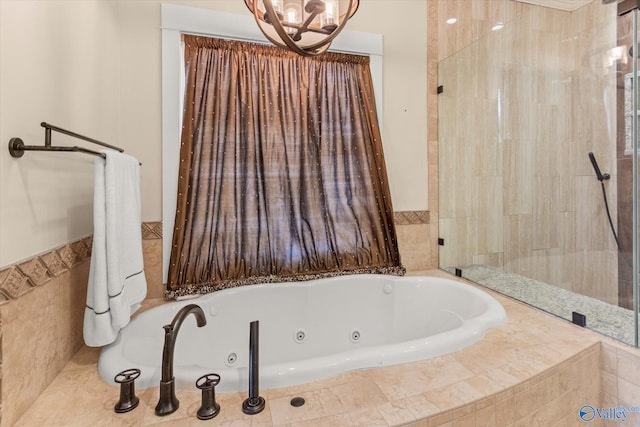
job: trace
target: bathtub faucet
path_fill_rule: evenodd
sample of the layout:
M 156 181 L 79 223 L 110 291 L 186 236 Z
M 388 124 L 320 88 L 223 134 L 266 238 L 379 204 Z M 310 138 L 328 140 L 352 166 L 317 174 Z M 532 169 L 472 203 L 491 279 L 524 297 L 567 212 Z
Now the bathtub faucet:
M 179 406 L 179 402 L 175 394 L 175 379 L 173 373 L 173 364 L 175 344 L 178 333 L 183 322 L 188 315 L 193 313 L 196 318 L 198 327 L 203 327 L 206 323 L 206 318 L 202 308 L 195 304 L 189 304 L 181 309 L 175 316 L 171 324 L 163 326 L 165 334 L 162 363 L 162 377 L 160 383 L 160 397 L 155 409 L 156 415 L 161 416 L 167 415 L 176 411 Z

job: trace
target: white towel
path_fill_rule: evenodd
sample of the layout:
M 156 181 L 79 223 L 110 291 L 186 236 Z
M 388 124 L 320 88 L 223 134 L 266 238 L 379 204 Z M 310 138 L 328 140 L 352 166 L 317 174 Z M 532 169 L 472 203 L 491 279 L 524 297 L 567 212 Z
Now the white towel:
M 137 310 L 146 296 L 147 291 L 143 265 L 141 226 L 140 180 L 139 161 L 131 156 L 110 150 L 105 152 L 106 158 L 97 157 L 95 163 L 94 218 L 93 243 L 83 329 L 84 341 L 89 346 L 101 346 L 114 342 L 120 329 L 129 323 L 131 314 Z

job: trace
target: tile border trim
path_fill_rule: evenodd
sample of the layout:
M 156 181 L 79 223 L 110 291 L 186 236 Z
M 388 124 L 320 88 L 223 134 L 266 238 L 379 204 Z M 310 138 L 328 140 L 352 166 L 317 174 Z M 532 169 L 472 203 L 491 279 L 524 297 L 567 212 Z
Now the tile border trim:
M 73 269 L 73 268 L 91 257 L 92 241 L 92 236 L 88 236 L 56 248 L 52 250 L 0 270 L 0 305 L 19 298 L 34 288 L 39 287 L 47 283 L 53 278 Z M 394 212 L 395 225 L 430 224 L 430 211 L 424 211 L 402 211 Z M 162 240 L 162 222 L 146 222 L 141 224 L 142 240 Z
M 394 219 L 395 225 L 405 225 L 430 224 L 430 211 L 426 210 L 421 211 L 400 211 L 394 212 Z
M 53 249 L 45 253 L 0 270 L 0 305 L 19 298 L 34 288 L 39 287 L 47 283 L 53 278 L 71 270 L 78 265 L 91 257 L 92 241 L 92 235 Z M 141 224 L 142 240 L 149 240 L 162 239 L 162 227 L 161 222 L 149 222 Z

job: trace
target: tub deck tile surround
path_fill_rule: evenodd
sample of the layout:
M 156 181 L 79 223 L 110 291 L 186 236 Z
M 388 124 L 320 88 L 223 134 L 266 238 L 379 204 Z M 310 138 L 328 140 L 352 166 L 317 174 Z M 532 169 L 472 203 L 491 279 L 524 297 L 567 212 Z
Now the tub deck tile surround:
M 489 330 L 483 340 L 454 354 L 401 365 L 355 371 L 307 384 L 261 391 L 267 402 L 265 411 L 250 417 L 241 412 L 241 404 L 247 393 L 217 393 L 222 412 L 207 425 L 267 426 L 372 426 L 408 425 L 432 427 L 455 426 L 579 425 L 578 408 L 584 404 L 600 405 L 604 402 L 619 406 L 623 396 L 639 397 L 630 404 L 640 403 L 640 359 L 625 356 L 625 347 L 612 343 L 604 345 L 600 336 L 497 294 L 492 294 L 503 304 L 510 319 L 505 325 Z M 200 405 L 201 393 L 194 387 L 193 391 L 178 390 L 177 395 L 181 403 L 177 412 L 166 417 L 156 417 L 153 410 L 158 399 L 158 389 L 137 390 L 140 406 L 128 414 L 115 414 L 112 409 L 119 397 L 119 388 L 104 384 L 97 371 L 99 349 L 84 347 L 77 353 L 45 391 L 17 422 L 16 426 L 84 426 L 91 425 L 130 426 L 160 425 L 165 426 L 200 426 L 205 424 L 194 416 Z M 296 396 L 305 397 L 305 406 L 292 408 L 289 401 Z M 616 376 L 621 369 L 634 371 L 622 381 Z M 144 302 L 147 308 L 163 302 L 157 299 Z M 435 271 L 421 273 L 449 277 L 447 273 Z M 607 400 L 601 399 L 601 390 L 605 390 Z M 629 366 L 636 362 L 635 370 Z M 595 421 L 589 425 L 602 425 Z

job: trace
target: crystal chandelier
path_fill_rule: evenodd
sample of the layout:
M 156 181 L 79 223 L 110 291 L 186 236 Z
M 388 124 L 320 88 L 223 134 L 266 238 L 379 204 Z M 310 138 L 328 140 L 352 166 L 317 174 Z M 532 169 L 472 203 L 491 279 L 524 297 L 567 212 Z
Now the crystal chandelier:
M 244 0 L 246 5 L 253 14 L 260 29 L 267 39 L 274 44 L 291 50 L 303 56 L 314 56 L 325 52 L 329 47 L 332 41 L 344 27 L 346 23 L 355 13 L 359 5 L 359 0 Z

